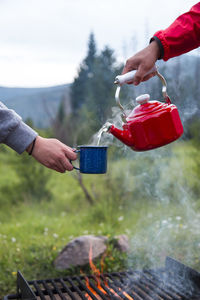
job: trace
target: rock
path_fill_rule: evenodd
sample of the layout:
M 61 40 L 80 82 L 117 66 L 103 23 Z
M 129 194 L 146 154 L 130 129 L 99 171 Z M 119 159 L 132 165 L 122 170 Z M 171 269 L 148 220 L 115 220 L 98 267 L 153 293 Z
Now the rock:
M 130 250 L 130 246 L 128 236 L 124 234 L 114 237 L 116 238 L 116 242 L 115 246 L 119 251 L 124 252 L 129 252 Z
M 89 263 L 89 256 L 90 244 L 92 247 L 92 260 L 100 256 L 105 252 L 107 248 L 106 243 L 108 238 L 104 236 L 103 236 L 84 235 L 86 236 L 81 236 L 69 242 L 63 249 L 55 260 L 54 263 L 55 267 L 60 270 L 64 270 L 69 268 L 73 266 L 81 266 L 86 264 Z

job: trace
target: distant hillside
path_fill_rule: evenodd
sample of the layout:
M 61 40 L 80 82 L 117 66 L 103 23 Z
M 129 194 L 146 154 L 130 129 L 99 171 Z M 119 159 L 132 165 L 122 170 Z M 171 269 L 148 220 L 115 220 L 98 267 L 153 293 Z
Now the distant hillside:
M 43 88 L 14 88 L 0 87 L 0 100 L 8 107 L 13 109 L 25 120 L 30 117 L 33 121 L 34 125 L 40 128 L 44 128 L 49 126 L 51 117 L 57 112 L 58 107 L 60 103 L 63 98 L 68 102 L 68 106 L 70 109 L 70 98 L 69 94 L 70 88 L 70 84 L 63 85 Z

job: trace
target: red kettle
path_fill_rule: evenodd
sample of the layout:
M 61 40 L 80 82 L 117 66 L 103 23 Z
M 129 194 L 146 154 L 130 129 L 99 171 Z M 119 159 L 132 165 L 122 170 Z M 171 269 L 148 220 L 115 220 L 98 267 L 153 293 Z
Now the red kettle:
M 111 124 L 107 125 L 108 132 L 112 134 L 122 142 L 136 151 L 145 151 L 157 148 L 163 146 L 172 142 L 179 138 L 183 133 L 183 126 L 176 106 L 172 104 L 167 92 L 167 86 L 165 78 L 161 75 L 155 67 L 148 73 L 154 71 L 163 83 L 162 91 L 165 103 L 155 100 L 150 101 L 150 97 L 148 94 L 142 95 L 136 98 L 137 105 L 127 117 L 123 107 L 120 102 L 119 96 L 121 85 L 124 83 L 130 82 L 133 78 L 136 71 L 132 71 L 123 75 L 117 76 L 115 82 L 118 85 L 115 96 L 117 103 L 122 111 L 123 130 L 117 128 Z

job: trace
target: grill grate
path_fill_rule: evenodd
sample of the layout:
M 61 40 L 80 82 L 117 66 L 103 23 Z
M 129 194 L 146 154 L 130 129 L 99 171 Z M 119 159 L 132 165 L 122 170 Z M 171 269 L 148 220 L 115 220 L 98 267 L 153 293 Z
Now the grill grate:
M 167 257 L 166 259 L 165 268 L 162 268 L 154 270 L 135 271 L 131 270 L 124 272 L 118 272 L 100 275 L 100 287 L 99 287 L 96 276 L 91 275 L 86 278 L 85 276 L 78 276 L 41 280 L 26 281 L 20 272 L 18 272 L 17 283 L 17 294 L 4 297 L 4 300 L 12 299 L 33 300 L 102 300 L 106 300 L 110 299 L 117 300 L 121 299 L 136 300 L 200 300 L 200 274 L 192 269 L 171 258 Z M 91 290 L 87 286 L 86 281 L 87 279 Z

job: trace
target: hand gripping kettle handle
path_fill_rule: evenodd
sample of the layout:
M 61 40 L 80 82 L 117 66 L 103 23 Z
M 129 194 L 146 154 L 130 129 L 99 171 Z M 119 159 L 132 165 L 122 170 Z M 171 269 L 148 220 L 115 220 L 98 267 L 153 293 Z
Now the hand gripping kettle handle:
M 122 115 L 121 115 L 123 122 L 127 123 L 126 122 L 126 114 L 124 109 L 120 102 L 119 93 L 120 95 L 121 86 L 125 83 L 132 82 L 135 74 L 137 71 L 138 70 L 133 70 L 135 71 L 132 71 L 122 75 L 118 75 L 115 79 L 115 81 L 114 83 L 118 85 L 116 90 L 115 95 L 116 102 L 121 110 L 122 110 Z M 144 75 L 146 75 L 151 74 L 149 73 L 155 72 L 157 76 L 158 76 L 162 83 L 162 91 L 163 97 L 166 103 L 171 104 L 171 101 L 167 93 L 167 84 L 165 79 L 163 75 L 160 74 L 155 64 L 154 67 L 149 71 Z
M 115 81 L 114 83 L 117 84 L 122 85 L 129 82 L 133 82 L 134 77 L 136 72 L 138 71 L 136 70 L 132 70 L 134 71 L 131 71 L 122 75 L 120 75 L 116 76 Z M 154 67 L 145 74 L 145 76 L 152 73 L 157 71 L 157 69 L 155 65 L 154 66 Z

